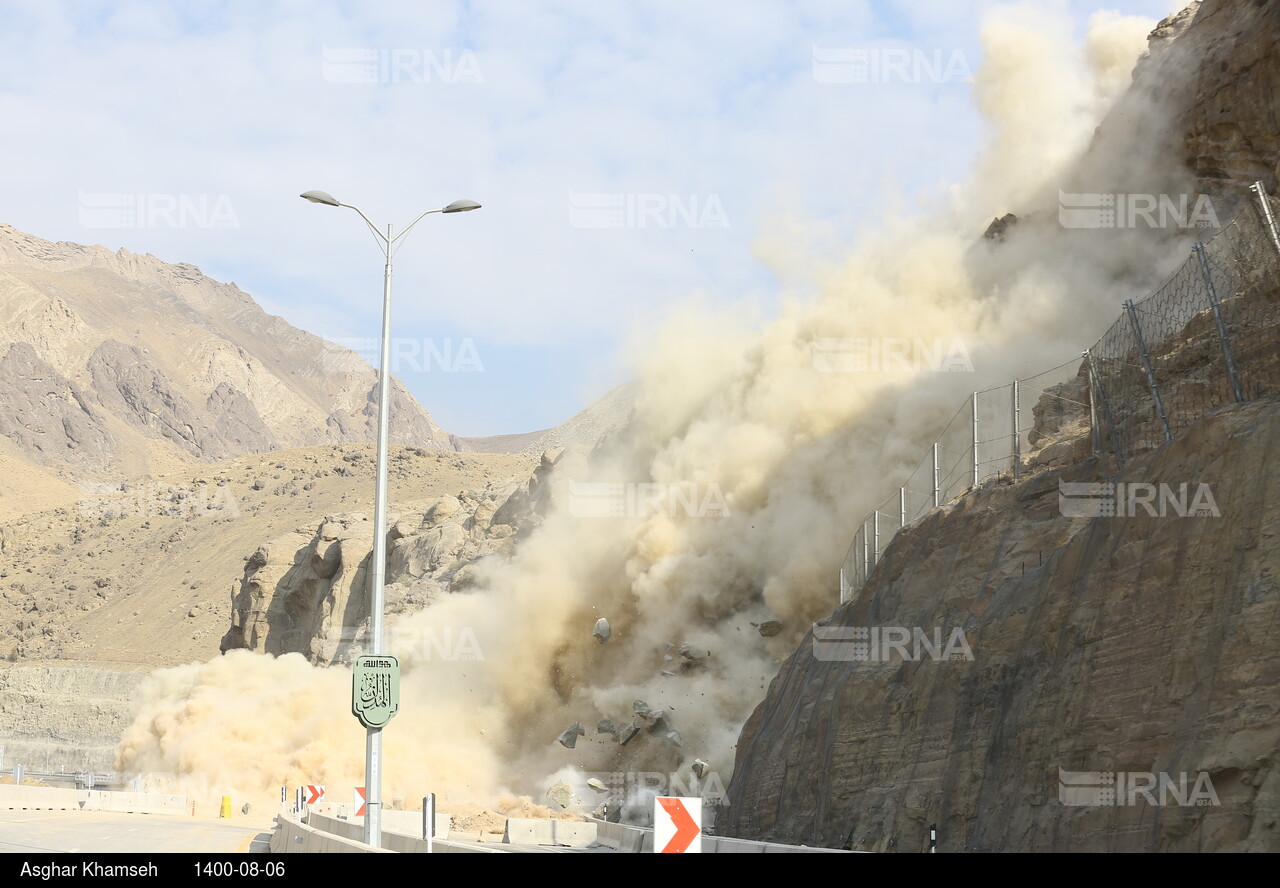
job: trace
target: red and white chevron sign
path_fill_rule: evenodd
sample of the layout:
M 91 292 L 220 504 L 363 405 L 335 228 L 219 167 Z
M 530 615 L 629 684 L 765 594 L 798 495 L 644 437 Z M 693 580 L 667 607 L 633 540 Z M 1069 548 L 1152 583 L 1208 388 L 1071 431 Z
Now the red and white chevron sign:
M 654 851 L 658 853 L 701 853 L 701 827 L 702 799 L 696 798 L 657 797 L 655 801 L 654 820 Z
M 325 798 L 325 787 L 322 785 L 304 785 L 305 803 L 308 805 L 314 805 Z
M 365 787 L 355 787 L 353 802 L 353 806 L 354 816 L 364 816 L 366 813 L 366 808 Z

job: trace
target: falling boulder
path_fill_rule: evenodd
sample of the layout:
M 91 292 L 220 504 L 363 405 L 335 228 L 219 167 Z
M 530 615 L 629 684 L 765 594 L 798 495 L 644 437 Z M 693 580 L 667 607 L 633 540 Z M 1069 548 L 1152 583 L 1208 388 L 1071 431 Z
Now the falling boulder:
M 573 800 L 572 788 L 562 781 L 552 786 L 547 793 L 547 797 L 553 800 L 563 809 L 568 808 Z
M 597 778 L 588 778 L 586 782 L 587 786 L 596 792 L 605 793 L 609 791 L 609 787 Z
M 1018 218 L 1013 213 L 1008 213 L 1003 216 L 995 218 L 983 234 L 984 238 L 999 242 L 1004 241 L 1008 235 L 1011 227 L 1017 224 Z
M 602 617 L 596 621 L 595 626 L 593 631 L 593 635 L 600 644 L 607 642 L 611 637 L 612 631 L 607 619 Z
M 777 635 L 781 632 L 783 625 L 780 621 L 774 620 L 768 620 L 758 624 L 752 623 L 752 625 L 758 629 L 759 634 L 763 637 L 773 637 Z
M 633 711 L 638 715 L 642 717 L 647 717 L 650 711 L 650 708 L 646 702 L 637 698 L 633 703 Z
M 621 731 L 618 737 L 620 745 L 624 746 L 632 740 L 641 729 L 641 723 L 633 722 Z
M 603 719 L 597 723 L 597 734 L 609 734 L 617 736 L 618 731 L 610 719 Z
M 704 778 L 710 769 L 708 763 L 700 759 L 695 759 L 692 768 L 694 775 L 699 779 Z
M 688 643 L 683 643 L 679 649 L 679 654 L 684 658 L 694 664 L 699 663 L 710 656 L 710 652 L 705 649 L 697 647 Z
M 577 738 L 585 734 L 584 730 L 578 722 L 576 722 L 559 736 L 558 740 L 562 746 L 571 749 L 575 747 Z

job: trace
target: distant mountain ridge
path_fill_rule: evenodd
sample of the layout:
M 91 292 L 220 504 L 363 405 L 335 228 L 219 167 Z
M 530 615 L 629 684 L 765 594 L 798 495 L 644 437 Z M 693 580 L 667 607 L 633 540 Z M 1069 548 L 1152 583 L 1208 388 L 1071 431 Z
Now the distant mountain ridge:
M 337 346 L 265 312 L 246 292 L 204 276 L 197 267 L 95 246 L 45 241 L 0 222 L 0 400 L 0 451 L 64 476 L 145 474 L 186 462 L 202 462 L 315 444 L 374 440 L 376 434 L 376 372 L 353 351 Z M 396 381 L 392 394 L 392 442 L 444 450 L 459 450 L 458 442 L 434 423 L 427 411 Z
M 460 450 L 476 452 L 539 455 L 554 448 L 578 445 L 589 448 L 624 426 L 629 419 L 635 403 L 636 383 L 627 383 L 616 387 L 560 425 L 553 428 L 526 433 L 456 439 Z

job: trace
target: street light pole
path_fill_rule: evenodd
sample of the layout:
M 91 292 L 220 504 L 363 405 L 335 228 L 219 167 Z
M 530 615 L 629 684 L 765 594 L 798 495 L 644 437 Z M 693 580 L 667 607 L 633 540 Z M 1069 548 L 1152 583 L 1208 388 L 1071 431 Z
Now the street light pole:
M 299 196 L 314 203 L 351 208 L 357 212 L 379 240 L 385 257 L 381 346 L 378 376 L 378 424 L 373 548 L 369 572 L 370 606 L 370 634 L 367 652 L 375 656 L 384 653 L 385 568 L 386 562 L 386 517 L 389 433 L 391 299 L 394 255 L 397 243 L 425 216 L 434 213 L 452 214 L 478 209 L 481 205 L 471 200 L 458 200 L 445 207 L 425 211 L 396 236 L 389 224 L 384 235 L 358 207 L 341 203 L 324 191 L 308 191 Z M 370 727 L 366 729 L 365 844 L 381 847 L 381 815 L 382 729 Z

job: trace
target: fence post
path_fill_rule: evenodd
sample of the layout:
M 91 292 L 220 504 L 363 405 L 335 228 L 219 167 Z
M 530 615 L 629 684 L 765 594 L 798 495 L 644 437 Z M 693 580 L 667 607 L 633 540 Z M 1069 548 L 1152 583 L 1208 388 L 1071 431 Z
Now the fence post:
M 972 481 L 971 488 L 977 488 L 979 481 L 979 451 L 978 422 L 978 392 L 973 392 L 972 397 Z
M 935 442 L 932 449 L 933 475 L 933 505 L 936 509 L 940 504 L 940 492 L 939 483 L 940 479 L 939 458 L 939 444 Z
M 839 602 L 842 606 L 846 601 L 847 588 L 846 584 L 845 571 L 843 565 L 840 569 L 840 589 Z
M 1271 240 L 1277 251 L 1280 255 L 1280 235 L 1270 205 L 1269 199 L 1265 189 L 1260 181 L 1256 181 L 1250 188 L 1258 199 L 1263 220 L 1268 230 Z
M 1011 389 L 1012 407 L 1012 476 L 1016 482 L 1020 476 L 1020 433 L 1019 429 L 1020 421 L 1019 382 L 1014 378 Z
M 865 519 L 862 527 L 863 557 L 863 566 L 862 579 L 864 585 L 869 578 L 870 566 L 868 552 L 868 542 L 866 530 L 866 523 Z
M 1109 406 L 1109 402 L 1099 374 L 1091 350 L 1085 350 L 1083 354 L 1087 360 L 1090 381 L 1091 401 L 1090 405 L 1091 421 L 1094 431 L 1095 448 L 1099 451 L 1101 447 L 1101 437 L 1098 426 L 1095 400 L 1093 396 L 1095 392 L 1101 401 L 1106 420 L 1116 455 L 1118 466 L 1122 468 L 1124 463 L 1124 454 L 1119 438 L 1114 418 Z
M 433 847 L 436 818 L 435 811 L 435 793 L 429 793 L 423 800 L 423 835 L 426 845 L 427 853 L 433 853 Z
M 1143 340 L 1140 327 L 1132 300 L 1127 300 L 1122 304 L 1128 315 L 1132 329 L 1134 333 L 1145 370 L 1148 383 L 1153 395 L 1155 405 L 1166 443 L 1171 442 L 1171 434 L 1147 349 Z
M 880 550 L 879 529 L 879 514 L 877 509 L 873 513 L 873 555 L 872 566 L 878 564 Z
M 900 529 L 905 527 L 906 519 L 906 510 L 905 487 L 900 487 Z
M 1203 243 L 1197 242 L 1193 247 L 1193 252 L 1197 255 L 1214 317 L 1224 356 L 1226 368 L 1236 402 L 1244 402 L 1244 398 L 1237 371 L 1229 345 L 1227 334 L 1220 309 L 1220 305 L 1206 256 Z
M 1094 376 L 1092 358 L 1089 350 L 1084 350 L 1081 357 L 1086 361 L 1086 374 L 1088 382 L 1090 423 L 1091 435 L 1091 456 L 1097 456 L 1100 449 L 1100 437 L 1099 433 L 1096 407 L 1097 401 L 1097 393 Z

